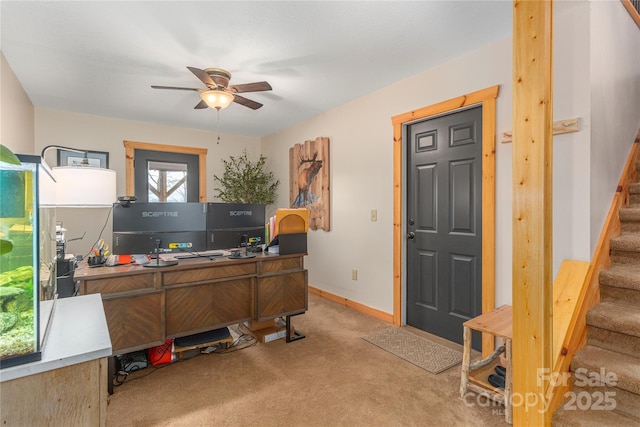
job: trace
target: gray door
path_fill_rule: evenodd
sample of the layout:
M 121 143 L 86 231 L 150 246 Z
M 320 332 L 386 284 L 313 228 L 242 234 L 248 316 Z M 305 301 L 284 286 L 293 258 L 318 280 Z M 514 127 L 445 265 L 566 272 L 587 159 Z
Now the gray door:
M 482 290 L 481 274 L 482 174 L 482 107 L 475 107 L 463 111 L 425 120 L 408 125 L 405 130 L 407 153 L 407 268 L 407 324 L 455 342 L 462 343 L 462 323 L 481 314 Z M 480 349 L 480 335 L 473 337 L 474 348 Z

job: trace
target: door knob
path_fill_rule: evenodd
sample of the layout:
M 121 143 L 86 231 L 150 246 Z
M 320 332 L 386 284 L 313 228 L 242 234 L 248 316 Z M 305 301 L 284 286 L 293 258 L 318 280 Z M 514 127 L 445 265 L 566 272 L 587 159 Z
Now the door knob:
M 410 240 L 413 240 L 415 238 L 415 234 L 414 232 L 410 232 L 407 234 L 407 238 Z

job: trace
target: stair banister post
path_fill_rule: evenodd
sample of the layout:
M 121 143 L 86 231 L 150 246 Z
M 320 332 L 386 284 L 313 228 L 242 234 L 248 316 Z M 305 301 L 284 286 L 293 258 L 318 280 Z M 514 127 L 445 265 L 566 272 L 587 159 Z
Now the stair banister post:
M 551 414 L 546 413 L 545 384 L 544 373 L 550 374 L 552 354 L 552 131 L 553 124 L 552 103 L 552 52 L 553 2 L 521 1 L 516 0 L 513 4 L 513 187 L 513 258 L 512 262 L 513 334 L 512 348 L 513 358 L 513 424 L 519 426 L 537 426 L 550 425 Z

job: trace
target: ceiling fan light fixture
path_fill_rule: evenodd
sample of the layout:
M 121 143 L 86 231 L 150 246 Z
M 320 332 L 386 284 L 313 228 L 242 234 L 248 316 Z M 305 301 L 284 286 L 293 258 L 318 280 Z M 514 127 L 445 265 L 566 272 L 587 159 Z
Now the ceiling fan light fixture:
M 234 99 L 234 94 L 222 90 L 216 89 L 212 90 L 208 90 L 201 92 L 200 97 L 209 107 L 214 108 L 219 110 L 228 107 Z

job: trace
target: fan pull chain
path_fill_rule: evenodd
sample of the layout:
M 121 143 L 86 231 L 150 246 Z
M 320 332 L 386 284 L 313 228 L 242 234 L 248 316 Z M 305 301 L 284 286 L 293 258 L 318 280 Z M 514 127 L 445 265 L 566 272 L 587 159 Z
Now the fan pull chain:
M 219 117 L 220 109 L 216 109 L 217 117 L 217 121 L 216 125 L 217 131 L 217 145 L 221 144 L 220 143 L 219 126 Z

